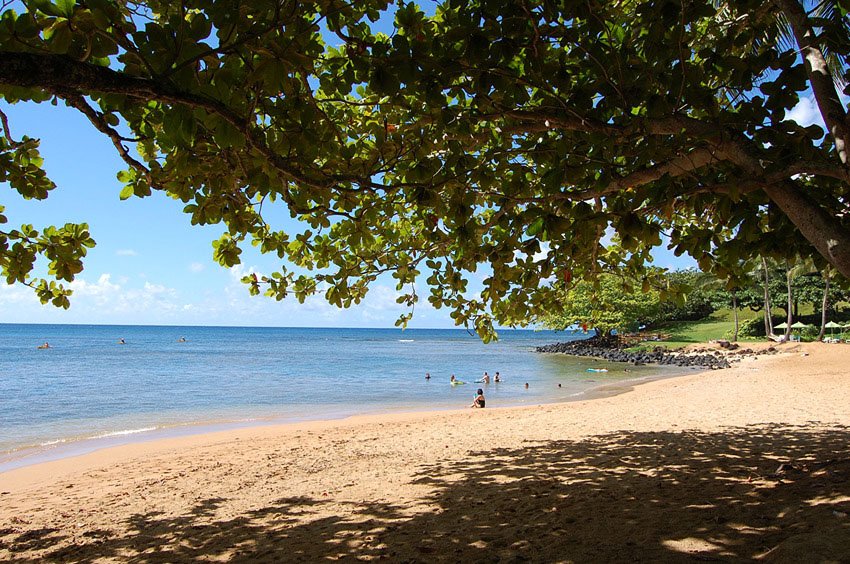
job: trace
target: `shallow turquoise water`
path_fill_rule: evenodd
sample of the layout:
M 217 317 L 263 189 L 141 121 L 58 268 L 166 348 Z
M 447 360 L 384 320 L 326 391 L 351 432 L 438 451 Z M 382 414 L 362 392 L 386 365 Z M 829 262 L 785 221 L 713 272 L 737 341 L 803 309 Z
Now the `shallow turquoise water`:
M 533 353 L 534 346 L 581 337 L 568 333 L 501 330 L 499 342 L 486 345 L 463 330 L 334 329 L 48 325 L 5 325 L 0 325 L 0 458 L 25 449 L 100 437 L 123 437 L 163 428 L 237 421 L 325 419 L 385 411 L 416 411 L 468 406 L 478 386 L 484 388 L 489 408 L 576 399 L 592 387 L 654 375 L 659 371 L 650 367 L 628 367 L 585 359 Z M 485 385 L 472 383 L 486 370 L 491 376 L 499 370 L 504 382 Z M 452 373 L 469 384 L 458 386 L 448 385 Z M 605 366 L 609 373 L 588 373 L 587 368 Z M 51 349 L 37 350 L 37 345 L 49 341 Z

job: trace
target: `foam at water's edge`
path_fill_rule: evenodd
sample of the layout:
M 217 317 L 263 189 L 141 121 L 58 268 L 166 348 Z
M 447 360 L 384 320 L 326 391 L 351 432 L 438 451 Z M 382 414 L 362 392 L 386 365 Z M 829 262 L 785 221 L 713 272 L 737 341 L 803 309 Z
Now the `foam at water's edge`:
M 131 435 L 155 430 L 159 427 L 147 427 L 134 429 L 114 431 L 101 434 L 90 437 L 88 438 L 92 439 L 99 439 L 117 436 Z

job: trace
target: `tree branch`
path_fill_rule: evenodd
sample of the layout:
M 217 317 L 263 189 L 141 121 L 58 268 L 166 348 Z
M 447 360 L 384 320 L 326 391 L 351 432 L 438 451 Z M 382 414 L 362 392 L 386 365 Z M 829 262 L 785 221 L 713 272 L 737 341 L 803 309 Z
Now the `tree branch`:
M 16 147 L 20 145 L 20 143 L 15 141 L 12 136 L 9 124 L 7 115 L 0 109 L 0 120 L 2 123 L 4 134 L 9 143 L 11 147 Z
M 324 189 L 330 182 L 324 179 L 312 178 L 296 168 L 269 147 L 261 136 L 251 128 L 250 120 L 239 115 L 219 101 L 178 89 L 169 84 L 142 77 L 134 77 L 103 67 L 77 61 L 62 55 L 27 53 L 0 51 L 0 84 L 4 84 L 38 89 L 64 97 L 73 92 L 81 95 L 93 92 L 120 94 L 140 100 L 152 100 L 198 108 L 219 116 L 241 133 L 249 146 L 264 156 L 284 177 L 310 187 Z M 294 205 L 287 193 L 285 197 L 288 204 Z
M 577 192 L 564 193 L 572 200 L 579 199 L 584 200 L 598 197 L 638 187 L 658 180 L 666 176 L 673 178 L 689 174 L 708 165 L 731 160 L 727 152 L 716 147 L 698 149 L 651 167 L 631 173 L 625 176 L 611 180 L 605 187 Z
M 538 132 L 558 129 L 590 133 L 601 133 L 611 135 L 625 136 L 641 134 L 652 135 L 669 135 L 686 134 L 700 138 L 715 137 L 722 132 L 722 125 L 710 124 L 687 116 L 675 115 L 663 118 L 635 118 L 630 125 L 624 126 L 603 122 L 578 116 L 566 116 L 563 111 L 543 109 L 516 110 L 495 114 L 487 114 L 480 116 L 481 120 L 508 117 L 525 123 L 527 132 Z M 522 132 L 522 125 L 513 129 Z
M 844 167 L 838 168 L 834 164 L 806 161 L 799 161 L 790 164 L 785 168 L 778 172 L 769 176 L 767 180 L 768 183 L 791 179 L 795 176 L 800 174 L 826 177 L 836 179 L 846 183 L 850 184 L 850 170 Z
M 808 241 L 845 276 L 850 277 L 850 242 L 848 242 L 847 231 L 837 218 L 830 214 L 810 198 L 791 181 L 785 181 L 763 186 L 764 190 L 794 224 Z
M 116 148 L 120 156 L 130 167 L 143 174 L 147 179 L 149 184 L 152 184 L 152 180 L 150 170 L 140 162 L 132 157 L 122 142 L 123 138 L 111 127 L 107 124 L 102 115 L 86 103 L 82 95 L 76 94 L 57 94 L 62 98 L 72 107 L 78 110 L 85 115 L 96 129 L 109 137 Z

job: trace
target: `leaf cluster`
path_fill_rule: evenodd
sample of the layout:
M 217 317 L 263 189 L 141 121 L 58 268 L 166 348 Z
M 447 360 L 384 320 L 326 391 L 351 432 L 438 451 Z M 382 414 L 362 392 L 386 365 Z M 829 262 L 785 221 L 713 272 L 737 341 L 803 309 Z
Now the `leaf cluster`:
M 744 262 L 762 254 L 779 257 L 812 252 L 813 241 L 797 236 L 796 226 L 768 193 L 771 186 L 793 186 L 791 193 L 843 225 L 847 216 L 833 213 L 847 197 L 847 173 L 837 163 L 835 144 L 819 126 L 804 128 L 785 118 L 808 87 L 806 69 L 795 49 L 774 32 L 779 8 L 752 0 L 722 5 L 711 1 L 657 2 L 441 1 L 432 17 L 412 3 L 402 2 L 390 11 L 388 0 L 340 1 L 72 1 L 38 0 L 19 13 L 7 6 L 0 17 L 0 95 L 7 103 L 54 100 L 80 112 L 112 142 L 128 168 L 118 174 L 122 198 L 145 197 L 157 190 L 181 201 L 192 225 L 221 225 L 222 235 L 213 245 L 213 258 L 224 266 L 236 265 L 246 244 L 281 258 L 279 272 L 246 276 L 250 293 L 303 300 L 318 292 L 339 308 L 359 303 L 379 276 L 392 275 L 408 312 L 398 322 L 405 326 L 425 284 L 430 305 L 450 309 L 453 320 L 490 339 L 495 325 L 522 325 L 556 309 L 561 297 L 553 281 L 603 288 L 614 282 L 602 272 L 624 272 L 626 278 L 647 278 L 652 249 L 665 242 L 733 286 Z M 34 139 L 13 144 L 7 126 L 0 156 L 0 173 L 24 197 L 44 197 L 53 186 L 41 168 Z M 824 16 L 816 21 L 823 42 L 839 57 L 850 50 L 843 19 Z M 282 205 L 301 227 L 290 232 L 268 222 L 265 208 Z M 25 280 L 31 253 L 20 250 L 9 280 Z M 468 281 L 484 268 L 483 291 L 473 294 Z M 375 31 L 375 21 L 394 18 L 390 34 Z M 56 265 L 56 276 L 73 275 L 76 262 Z M 89 239 L 71 237 L 78 258 Z M 592 308 L 583 317 L 604 323 Z M 612 328 L 625 321 L 609 318 L 603 325 Z

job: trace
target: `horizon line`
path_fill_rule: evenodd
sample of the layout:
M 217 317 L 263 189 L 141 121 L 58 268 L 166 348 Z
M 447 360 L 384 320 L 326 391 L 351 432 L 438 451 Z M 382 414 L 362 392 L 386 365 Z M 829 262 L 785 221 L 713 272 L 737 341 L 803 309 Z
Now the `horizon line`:
M 262 325 L 258 326 L 246 325 L 182 325 L 176 324 L 132 323 L 68 323 L 54 322 L 50 323 L 40 322 L 8 322 L 0 321 L 0 326 L 9 325 L 44 326 L 84 326 L 107 327 L 168 327 L 191 328 L 227 328 L 274 329 L 330 329 L 387 330 L 409 331 L 422 330 L 454 330 L 463 331 L 475 334 L 474 330 L 456 326 L 448 327 L 412 327 L 404 328 L 394 327 L 366 327 L 344 326 L 333 327 L 321 326 L 284 326 Z M 567 329 L 559 330 L 542 328 L 518 327 L 498 327 L 496 331 L 568 331 Z

